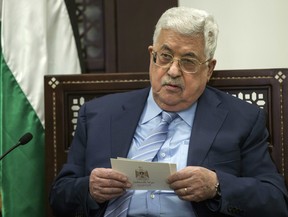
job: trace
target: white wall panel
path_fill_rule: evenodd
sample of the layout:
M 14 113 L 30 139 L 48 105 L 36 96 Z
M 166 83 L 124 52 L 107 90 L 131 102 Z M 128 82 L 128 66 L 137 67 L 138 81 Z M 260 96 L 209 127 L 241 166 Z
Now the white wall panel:
M 276 68 L 288 68 L 288 0 L 179 0 L 179 5 L 192 7 L 206 10 L 215 16 L 220 28 L 218 47 L 215 56 L 218 62 L 215 69 L 231 69 Z

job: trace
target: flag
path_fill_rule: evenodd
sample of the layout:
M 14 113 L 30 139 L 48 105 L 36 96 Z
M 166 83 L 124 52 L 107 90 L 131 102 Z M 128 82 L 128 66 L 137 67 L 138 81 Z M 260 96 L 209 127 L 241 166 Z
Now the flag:
M 27 144 L 16 149 L 4 158 L 0 164 L 0 180 L 2 203 L 2 217 L 41 217 L 45 215 L 45 190 L 44 186 L 45 180 L 44 141 L 45 137 L 44 102 L 44 75 L 51 74 L 72 74 L 81 73 L 79 60 L 75 41 L 66 6 L 64 0 L 2 0 L 1 39 L 0 84 L 0 153 L 2 154 L 16 143 L 25 132 L 31 132 L 34 138 Z

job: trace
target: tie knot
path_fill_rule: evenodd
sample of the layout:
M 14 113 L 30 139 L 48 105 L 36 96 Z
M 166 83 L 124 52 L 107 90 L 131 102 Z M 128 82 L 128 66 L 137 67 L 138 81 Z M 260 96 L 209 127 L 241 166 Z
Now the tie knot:
M 163 111 L 162 114 L 162 121 L 164 121 L 168 123 L 169 124 L 177 117 L 177 113 L 173 112 L 169 112 Z

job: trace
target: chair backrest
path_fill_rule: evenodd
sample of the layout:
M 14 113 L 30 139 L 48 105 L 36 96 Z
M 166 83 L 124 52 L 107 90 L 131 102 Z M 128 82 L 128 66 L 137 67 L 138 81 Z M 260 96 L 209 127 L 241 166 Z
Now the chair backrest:
M 150 85 L 149 78 L 149 74 L 147 73 L 105 73 L 73 75 L 54 75 L 45 76 L 45 131 L 46 139 L 45 143 L 46 165 L 46 191 L 49 192 L 53 180 L 57 175 L 66 159 L 68 150 L 73 136 L 76 125 L 78 112 L 82 104 L 87 100 L 107 94 L 132 90 L 146 87 Z M 267 126 L 270 133 L 270 149 L 272 157 L 280 173 L 284 175 L 287 186 L 288 184 L 288 135 L 287 131 L 288 123 L 288 69 L 256 69 L 252 70 L 233 70 L 215 71 L 208 85 L 213 86 L 237 97 L 259 106 L 265 110 L 267 115 Z

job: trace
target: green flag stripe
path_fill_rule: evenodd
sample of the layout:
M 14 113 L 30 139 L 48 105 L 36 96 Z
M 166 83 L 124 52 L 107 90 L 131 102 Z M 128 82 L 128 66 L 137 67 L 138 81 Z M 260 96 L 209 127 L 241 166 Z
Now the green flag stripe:
M 24 146 L 20 146 L 4 158 L 1 163 L 2 169 L 2 173 L 1 177 L 2 181 L 2 204 L 3 208 L 2 213 L 4 217 L 27 216 L 39 217 L 44 216 L 44 167 L 44 130 L 41 123 L 33 109 L 2 57 L 1 58 L 1 124 L 1 142 L 2 152 L 9 149 L 13 145 L 17 143 L 19 138 L 26 132 L 31 132 L 34 139 Z

